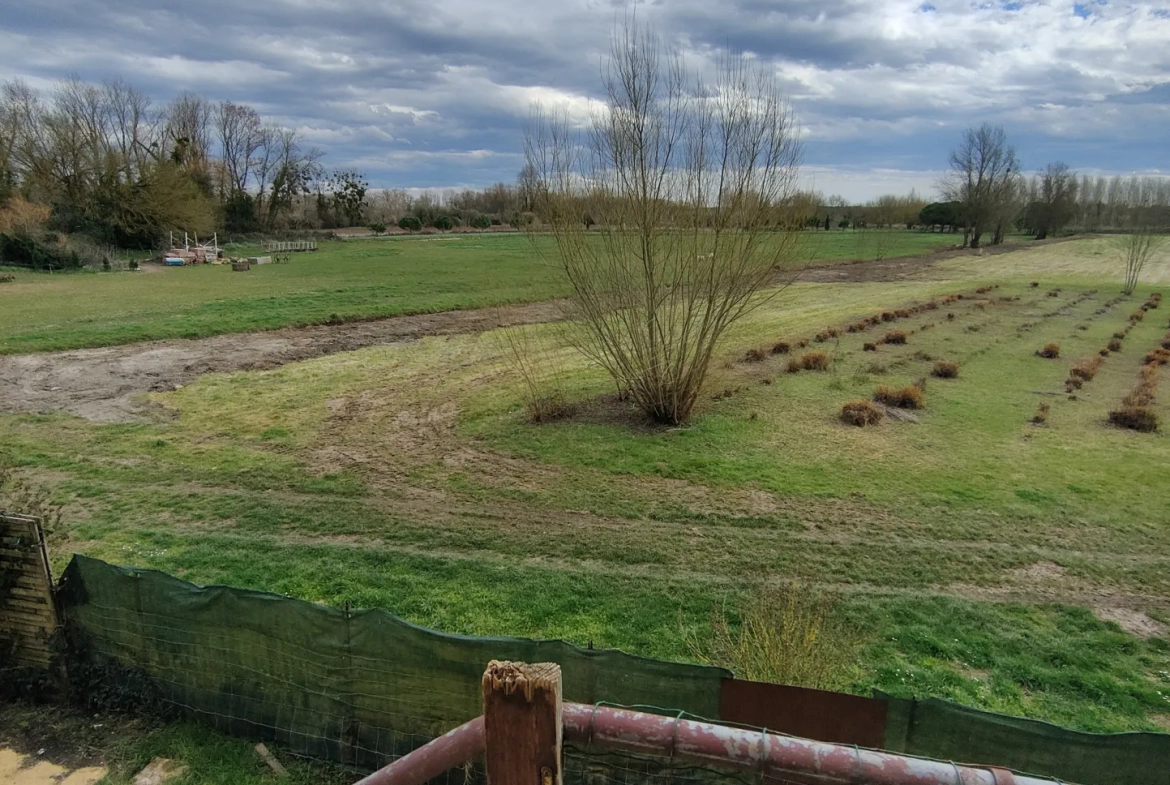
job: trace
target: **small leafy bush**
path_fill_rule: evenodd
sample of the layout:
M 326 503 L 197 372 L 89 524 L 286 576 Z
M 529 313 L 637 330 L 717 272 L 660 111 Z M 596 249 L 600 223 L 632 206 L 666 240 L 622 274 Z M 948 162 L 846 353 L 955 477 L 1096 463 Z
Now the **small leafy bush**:
M 400 218 L 397 225 L 402 229 L 406 231 L 417 232 L 422 230 L 422 222 L 418 217 L 411 215 L 405 215 Z

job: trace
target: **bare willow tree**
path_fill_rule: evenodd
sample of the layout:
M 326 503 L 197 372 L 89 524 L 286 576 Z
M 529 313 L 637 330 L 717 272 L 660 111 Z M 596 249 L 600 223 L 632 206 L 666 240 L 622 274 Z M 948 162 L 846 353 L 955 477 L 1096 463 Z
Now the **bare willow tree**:
M 700 393 L 718 343 L 728 328 L 766 298 L 760 294 L 794 259 L 796 239 L 791 211 L 801 147 L 792 113 L 772 73 L 742 57 L 725 57 L 712 84 L 689 78 L 679 58 L 649 31 L 630 23 L 614 35 L 610 60 L 602 75 L 606 105 L 580 133 L 565 114 L 539 114 L 526 141 L 527 161 L 538 177 L 537 214 L 553 238 L 555 266 L 567 280 L 579 348 L 611 374 L 619 387 L 654 421 L 675 424 L 687 420 Z
M 1123 294 L 1130 295 L 1135 291 L 1140 275 L 1147 262 L 1162 244 L 1164 237 L 1156 234 L 1149 229 L 1139 229 L 1118 238 L 1118 251 L 1125 264 L 1125 278 Z
M 976 249 L 984 232 L 993 231 L 993 245 L 1002 240 L 1005 226 L 1011 222 L 1020 208 L 1021 196 L 1020 167 L 1014 147 L 1009 144 L 1003 128 L 985 123 L 978 128 L 968 128 L 949 158 L 950 172 L 939 186 L 948 199 L 961 202 L 964 221 L 964 244 Z

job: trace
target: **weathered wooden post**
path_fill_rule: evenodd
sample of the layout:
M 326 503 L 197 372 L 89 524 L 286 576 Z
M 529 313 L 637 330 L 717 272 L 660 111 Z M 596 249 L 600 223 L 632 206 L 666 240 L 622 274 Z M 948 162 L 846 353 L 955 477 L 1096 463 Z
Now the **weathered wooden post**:
M 560 666 L 554 663 L 525 664 L 492 660 L 482 678 L 485 737 L 486 744 L 485 761 L 489 785 L 561 785 L 562 705 Z

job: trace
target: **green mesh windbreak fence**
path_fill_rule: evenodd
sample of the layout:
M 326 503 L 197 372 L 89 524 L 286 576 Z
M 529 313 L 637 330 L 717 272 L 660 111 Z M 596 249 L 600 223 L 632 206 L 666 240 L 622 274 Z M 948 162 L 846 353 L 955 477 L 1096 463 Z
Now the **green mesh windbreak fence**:
M 613 651 L 587 650 L 563 642 L 447 635 L 417 627 L 380 610 L 346 612 L 267 593 L 223 587 L 200 587 L 156 571 L 118 567 L 76 555 L 62 577 L 62 604 L 72 644 L 73 670 L 106 694 L 150 701 L 233 734 L 277 742 L 296 753 L 374 769 L 481 713 L 481 677 L 490 659 L 559 663 L 562 667 L 564 700 L 587 703 L 653 704 L 710 717 L 718 716 L 720 681 L 731 674 L 723 669 L 662 662 Z
M 886 748 L 922 757 L 999 766 L 1032 775 L 1088 785 L 1170 785 L 1170 734 L 1135 732 L 1131 733 L 1097 734 L 1074 731 L 1040 721 L 985 712 L 937 699 L 912 700 L 884 697 L 889 701 Z

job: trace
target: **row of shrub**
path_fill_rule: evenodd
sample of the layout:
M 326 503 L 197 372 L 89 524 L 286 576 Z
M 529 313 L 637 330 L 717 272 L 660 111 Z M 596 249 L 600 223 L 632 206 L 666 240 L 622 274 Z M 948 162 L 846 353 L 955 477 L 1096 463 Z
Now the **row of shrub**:
M 1122 399 L 1121 406 L 1107 413 L 1109 422 L 1116 426 L 1142 432 L 1153 432 L 1159 429 L 1159 419 L 1154 408 L 1157 387 L 1159 367 L 1170 363 L 1170 331 L 1163 338 L 1159 347 L 1147 352 L 1140 367 L 1138 384 Z M 1161 300 L 1161 293 L 1153 293 L 1140 310 L 1131 315 L 1130 328 L 1142 320 L 1147 312 L 1157 308 Z

